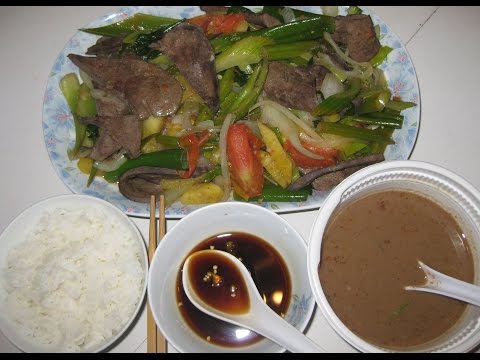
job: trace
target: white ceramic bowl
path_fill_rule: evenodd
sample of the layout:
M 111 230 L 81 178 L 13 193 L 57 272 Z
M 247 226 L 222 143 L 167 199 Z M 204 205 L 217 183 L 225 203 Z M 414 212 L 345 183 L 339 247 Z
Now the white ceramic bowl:
M 45 199 L 29 207 L 14 219 L 0 236 L 0 307 L 0 328 L 7 338 L 23 352 L 71 352 L 60 345 L 48 346 L 39 343 L 23 333 L 18 326 L 13 325 L 11 315 L 4 300 L 8 299 L 6 276 L 3 276 L 7 263 L 7 255 L 29 237 L 32 252 L 22 257 L 21 261 L 28 264 L 37 254 L 36 249 L 43 248 L 37 243 L 45 241 L 37 236 L 32 240 L 33 231 L 38 232 L 39 221 L 47 214 L 60 209 L 70 214 L 85 214 L 80 223 L 85 224 L 85 218 L 91 225 L 95 223 L 115 227 L 124 234 L 122 242 L 118 237 L 102 236 L 101 240 L 118 249 L 116 254 L 101 254 L 97 257 L 103 257 L 101 271 L 108 272 L 114 267 L 122 280 L 135 281 L 140 278 L 141 283 L 130 285 L 126 292 L 131 291 L 137 284 L 137 293 L 132 294 L 132 298 L 121 319 L 115 307 L 108 311 L 118 317 L 110 327 L 117 329 L 97 342 L 72 352 L 98 352 L 106 350 L 129 330 L 143 306 L 146 290 L 148 270 L 148 261 L 145 242 L 137 227 L 125 214 L 112 204 L 100 199 L 84 195 L 62 195 Z M 57 256 L 51 253 L 41 266 L 36 266 L 35 269 L 46 268 L 50 272 L 43 272 L 43 285 L 53 283 L 51 290 L 43 299 L 58 290 L 81 288 L 80 282 L 89 284 L 89 280 L 78 280 L 85 276 L 97 276 L 99 272 L 90 271 L 89 265 L 99 263 L 94 261 L 77 271 L 81 267 L 76 263 L 70 262 L 65 254 L 78 254 L 88 248 L 81 248 L 89 242 L 76 237 L 76 248 L 71 252 L 63 252 Z M 46 320 L 53 324 L 52 331 L 42 330 L 42 335 L 49 334 L 49 338 L 53 338 L 53 332 L 61 338 L 61 326 L 67 327 L 66 333 L 75 331 L 62 321 L 75 311 L 62 309 L 60 314 L 51 311 Z M 75 295 L 72 289 L 67 296 L 58 297 L 64 303 L 71 304 L 78 301 L 83 310 L 88 302 L 83 302 L 84 293 Z M 123 264 L 112 265 L 118 259 L 128 259 L 132 261 L 132 276 L 120 275 Z M 55 235 L 62 233 L 65 239 L 74 238 L 80 232 L 78 224 L 71 224 L 70 231 L 53 230 Z M 104 304 L 121 297 L 115 288 L 97 295 L 104 296 Z M 81 228 L 90 232 L 90 239 L 94 237 L 94 228 L 89 225 Z M 94 282 L 98 283 L 113 278 L 99 275 Z M 101 317 L 91 320 L 97 326 L 102 323 L 101 315 L 95 314 Z M 65 277 L 58 279 L 59 273 L 71 275 L 70 279 Z M 61 224 L 70 226 L 70 220 L 64 220 Z M 48 260 L 54 257 L 61 260 L 51 263 Z M 135 252 L 133 256 L 127 255 L 131 249 Z M 51 322 L 53 316 L 61 321 Z M 40 289 L 34 281 L 32 287 Z M 88 253 L 93 253 L 89 244 Z M 108 227 L 106 231 L 110 235 L 114 230 L 108 231 Z M 71 309 L 81 309 L 72 305 Z M 120 243 L 124 244 L 123 248 L 118 247 Z M 95 312 L 88 310 L 89 314 Z M 92 257 L 86 257 L 91 261 Z
M 225 232 L 240 232 L 252 234 L 264 240 L 274 248 L 284 260 L 291 278 L 291 295 L 290 304 L 285 315 L 287 321 L 301 331 L 305 329 L 311 317 L 315 304 L 307 277 L 306 258 L 306 243 L 299 233 L 280 216 L 258 205 L 246 203 L 231 203 L 227 202 L 210 205 L 195 211 L 179 221 L 162 239 L 156 251 L 150 267 L 148 282 L 148 300 L 156 323 L 170 344 L 181 352 L 278 352 L 285 351 L 280 346 L 265 338 L 252 345 L 232 348 L 219 346 L 208 342 L 192 331 L 185 321 L 178 308 L 176 294 L 176 280 L 185 260 L 191 251 L 199 244 L 211 237 Z
M 332 212 L 348 199 L 366 194 L 371 191 L 390 189 L 403 189 L 417 192 L 426 195 L 439 203 L 455 215 L 459 224 L 466 232 L 474 259 L 475 284 L 480 286 L 480 192 L 464 179 L 452 172 L 439 166 L 424 162 L 407 160 L 386 162 L 373 165 L 365 168 L 353 174 L 336 187 L 328 197 L 316 217 L 309 235 L 308 250 L 308 276 L 317 303 L 322 313 L 336 332 L 354 347 L 363 352 L 386 352 L 390 350 L 373 345 L 359 337 L 347 328 L 337 316 L 329 304 L 323 291 L 318 274 L 323 234 Z M 465 352 L 471 350 L 480 344 L 480 308 L 468 304 L 465 314 L 450 331 L 440 337 L 428 343 L 408 350 L 418 352 Z

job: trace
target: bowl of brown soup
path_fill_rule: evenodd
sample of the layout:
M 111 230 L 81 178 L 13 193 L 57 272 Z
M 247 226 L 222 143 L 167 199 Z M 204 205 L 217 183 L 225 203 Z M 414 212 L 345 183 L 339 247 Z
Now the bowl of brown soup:
M 269 307 L 300 331 L 304 331 L 310 320 L 315 306 L 315 302 L 306 273 L 307 244 L 301 235 L 286 221 L 279 215 L 257 204 L 234 202 L 225 202 L 206 206 L 191 213 L 184 217 L 169 230 L 159 244 L 152 260 L 149 271 L 148 286 L 148 301 L 157 325 L 168 341 L 169 346 L 180 352 L 232 352 L 249 353 L 284 352 L 283 348 L 275 343 L 247 329 L 221 321 L 203 313 L 190 302 L 183 288 L 182 277 L 182 266 L 190 254 L 203 250 L 214 249 L 229 252 L 243 262 L 250 272 L 260 294 Z M 214 281 L 217 270 L 227 279 L 226 269 L 220 263 L 212 265 L 206 262 L 201 264 L 200 277 L 206 283 L 197 286 L 210 286 L 210 282 Z M 227 293 L 236 285 L 224 280 L 221 285 Z M 235 293 L 237 298 L 241 300 L 241 294 Z
M 317 303 L 323 315 L 338 334 L 351 345 L 361 352 L 466 352 L 474 350 L 480 343 L 480 308 L 445 296 L 431 293 L 405 290 L 404 286 L 425 284 L 425 275 L 418 264 L 418 259 L 440 272 L 480 286 L 480 192 L 463 178 L 445 168 L 425 162 L 408 160 L 386 162 L 372 165 L 353 174 L 334 189 L 318 212 L 309 236 L 307 267 L 310 284 Z

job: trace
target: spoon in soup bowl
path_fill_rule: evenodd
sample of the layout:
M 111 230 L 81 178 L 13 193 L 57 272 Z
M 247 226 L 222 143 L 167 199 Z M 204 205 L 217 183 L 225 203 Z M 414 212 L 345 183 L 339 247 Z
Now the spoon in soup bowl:
M 405 289 L 410 290 L 421 291 L 434 293 L 450 297 L 467 302 L 480 307 L 480 287 L 449 276 L 435 270 L 426 265 L 422 261 L 418 260 L 420 267 L 426 275 L 427 280 L 425 284 L 418 286 L 406 286 Z
M 241 261 L 229 253 L 219 250 L 201 250 L 190 255 L 183 264 L 182 279 L 185 292 L 190 301 L 201 311 L 213 317 L 245 328 L 255 332 L 275 342 L 291 352 L 327 352 L 325 350 L 281 317 L 264 302 L 248 270 Z

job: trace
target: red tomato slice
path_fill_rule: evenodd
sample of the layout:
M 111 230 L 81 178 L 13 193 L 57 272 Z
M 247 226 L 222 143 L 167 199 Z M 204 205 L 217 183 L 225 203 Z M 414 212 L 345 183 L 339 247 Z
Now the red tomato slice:
M 202 15 L 194 17 L 186 20 L 186 22 L 196 25 L 202 28 L 202 30 L 206 33 L 208 25 L 208 23 L 210 20 L 208 16 L 209 15 Z
M 200 147 L 204 145 L 208 141 L 210 134 L 208 130 L 204 130 L 200 135 L 200 139 L 193 133 L 182 136 L 179 140 L 179 146 L 187 150 L 187 156 L 189 167 L 188 171 L 179 171 L 179 176 L 183 178 L 187 178 L 191 177 L 196 169 L 200 155 Z
M 206 14 L 188 19 L 187 22 L 200 26 L 204 30 L 205 34 L 211 36 L 224 33 L 239 32 L 243 32 L 247 30 L 248 25 L 243 14 Z
M 302 143 L 303 147 L 308 150 L 316 154 L 320 155 L 324 157 L 324 159 L 315 159 L 307 156 L 300 152 L 287 140 L 284 144 L 284 148 L 290 155 L 297 166 L 308 169 L 315 168 L 321 168 L 330 166 L 335 165 L 337 159 L 339 155 L 339 150 L 332 148 L 320 148 L 309 145 L 305 143 Z
M 264 183 L 263 168 L 258 153 L 263 145 L 262 141 L 254 134 L 248 126 L 242 123 L 230 125 L 227 135 L 227 155 L 229 162 L 231 175 L 235 183 L 243 192 L 248 198 L 260 195 L 262 192 Z

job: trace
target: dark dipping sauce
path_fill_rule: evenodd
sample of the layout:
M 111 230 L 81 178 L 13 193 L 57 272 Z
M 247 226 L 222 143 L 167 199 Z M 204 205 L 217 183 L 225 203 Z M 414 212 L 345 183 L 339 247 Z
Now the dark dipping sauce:
M 268 243 L 262 239 L 251 234 L 234 232 L 220 234 L 207 239 L 201 243 L 190 252 L 187 257 L 195 252 L 212 248 L 228 252 L 240 259 L 249 271 L 256 285 L 260 295 L 271 309 L 281 316 L 285 314 L 290 304 L 291 292 L 291 280 L 286 264 L 278 252 Z M 189 326 L 197 335 L 213 344 L 230 348 L 246 346 L 259 342 L 263 337 L 250 330 L 216 319 L 200 311 L 190 302 L 183 289 L 182 272 L 180 271 L 177 277 L 177 301 L 180 312 Z M 213 264 L 208 264 L 207 269 L 211 272 Z
M 190 262 L 188 276 L 193 290 L 201 300 L 210 306 L 225 313 L 236 315 L 248 313 L 250 309 L 250 304 L 248 290 L 244 279 L 241 272 L 234 263 L 214 251 L 200 251 L 190 258 Z
M 427 278 L 417 263 L 417 259 L 438 271 L 470 283 L 474 281 L 474 266 L 472 254 L 465 235 L 453 215 L 428 197 L 400 189 L 372 193 L 348 203 L 333 214 L 323 236 L 319 274 L 321 284 L 328 301 L 336 314 L 348 328 L 366 341 L 394 350 L 406 350 L 433 340 L 446 332 L 460 319 L 466 308 L 466 303 L 444 296 L 423 292 L 403 290 L 406 285 L 423 285 Z

